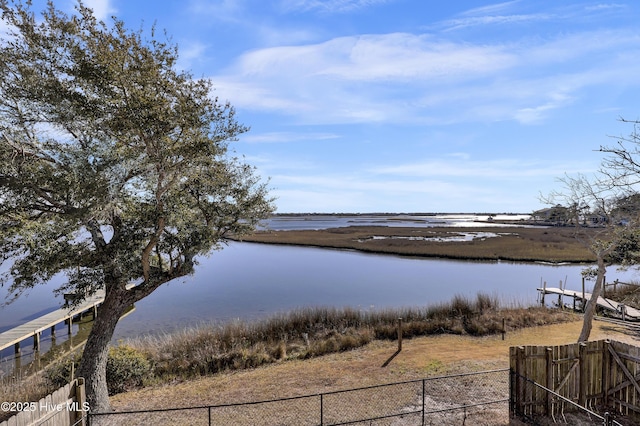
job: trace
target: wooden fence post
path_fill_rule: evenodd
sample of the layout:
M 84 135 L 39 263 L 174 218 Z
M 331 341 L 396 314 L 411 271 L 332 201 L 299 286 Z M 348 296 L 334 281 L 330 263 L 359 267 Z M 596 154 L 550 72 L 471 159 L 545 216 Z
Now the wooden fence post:
M 547 389 L 554 390 L 553 369 L 553 347 L 547 347 L 546 350 L 546 381 L 545 385 Z M 552 395 L 550 392 L 546 392 L 545 416 L 549 416 L 553 414 L 552 411 L 553 410 L 552 403 Z
M 582 342 L 579 345 L 579 379 L 578 383 L 579 387 L 578 404 L 584 407 L 586 406 L 586 399 L 588 386 L 590 379 L 588 375 L 586 357 L 586 344 Z
M 73 385 L 73 395 L 76 403 L 73 418 L 73 424 L 76 424 L 84 426 L 86 424 L 86 420 L 84 418 L 85 414 L 88 414 L 83 410 L 86 402 L 85 383 L 85 379 L 81 377 L 74 380 Z
M 525 348 L 522 346 L 518 346 L 516 350 L 516 361 L 515 363 L 516 367 L 515 371 L 516 389 L 516 411 L 520 416 L 524 415 L 524 404 L 525 388 L 526 384 L 524 380 L 524 373 L 525 375 L 524 366 L 524 354 Z
M 611 369 L 610 344 L 610 340 L 606 340 L 603 342 L 602 365 L 602 384 L 603 406 L 608 408 L 609 402 L 608 397 L 609 393 L 608 392 L 610 387 L 611 373 Z
M 398 351 L 399 353 L 402 349 L 402 338 L 403 340 L 402 333 L 402 318 L 398 318 L 398 332 L 397 330 L 398 338 Z

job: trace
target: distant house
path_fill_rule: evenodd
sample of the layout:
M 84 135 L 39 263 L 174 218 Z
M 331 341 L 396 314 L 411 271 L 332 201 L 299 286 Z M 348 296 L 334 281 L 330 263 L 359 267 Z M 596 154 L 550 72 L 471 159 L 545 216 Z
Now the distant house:
M 537 222 L 541 222 L 545 224 L 551 224 L 557 226 L 563 226 L 571 222 L 572 218 L 569 208 L 563 206 L 558 204 L 558 205 L 551 207 L 539 210 L 533 212 L 532 219 Z

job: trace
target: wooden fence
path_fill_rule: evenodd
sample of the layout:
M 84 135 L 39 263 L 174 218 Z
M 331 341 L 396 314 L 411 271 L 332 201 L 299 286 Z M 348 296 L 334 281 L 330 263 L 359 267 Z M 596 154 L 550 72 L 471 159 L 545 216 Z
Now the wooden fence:
M 553 416 L 573 409 L 546 388 L 584 407 L 600 413 L 607 411 L 633 417 L 640 416 L 640 348 L 616 341 L 602 340 L 591 342 L 570 344 L 561 346 L 519 346 L 510 348 L 510 367 L 512 374 L 510 394 L 511 412 L 518 416 Z M 528 380 L 535 382 L 542 387 L 529 384 Z
M 16 402 L 14 407 L 7 406 L 13 409 L 17 409 L 18 413 L 7 420 L 0 423 L 0 426 L 21 426 L 45 424 L 49 426 L 85 426 L 85 419 L 88 409 L 85 396 L 85 386 L 83 378 L 78 378 L 37 402 Z

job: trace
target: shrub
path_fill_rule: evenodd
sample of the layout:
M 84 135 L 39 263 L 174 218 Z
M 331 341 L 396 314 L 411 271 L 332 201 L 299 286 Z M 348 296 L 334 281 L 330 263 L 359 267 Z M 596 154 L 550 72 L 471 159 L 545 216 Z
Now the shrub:
M 106 377 L 109 394 L 113 395 L 142 385 L 144 379 L 152 375 L 152 368 L 151 364 L 145 355 L 140 351 L 130 346 L 124 345 L 109 348 L 106 372 Z M 73 372 L 77 367 L 80 361 L 80 355 L 77 354 L 67 357 L 44 370 L 44 376 L 47 382 L 56 388 L 63 387 L 73 379 L 75 375 Z
M 152 371 L 151 364 L 147 358 L 142 352 L 127 345 L 119 345 L 109 349 L 106 372 L 107 383 L 110 395 L 116 394 L 142 385 L 144 380 L 150 376 Z
M 74 370 L 76 369 L 80 361 L 80 354 L 75 354 L 73 355 L 67 356 L 46 368 L 43 373 L 44 378 L 48 384 L 55 388 L 63 387 L 75 378 Z

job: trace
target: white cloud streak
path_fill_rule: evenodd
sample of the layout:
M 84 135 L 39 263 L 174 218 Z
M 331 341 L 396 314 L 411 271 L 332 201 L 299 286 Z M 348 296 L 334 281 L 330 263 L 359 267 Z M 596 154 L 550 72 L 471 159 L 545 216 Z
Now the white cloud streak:
M 250 134 L 241 138 L 241 141 L 249 143 L 281 143 L 307 141 L 321 141 L 340 138 L 341 136 L 333 133 L 305 133 L 283 132 L 267 132 L 269 133 L 255 134 Z
M 225 73 L 212 77 L 219 95 L 238 106 L 252 110 L 273 111 L 297 117 L 299 123 L 313 124 L 381 122 L 448 123 L 460 120 L 473 121 L 515 120 L 527 124 L 538 123 L 555 110 L 572 104 L 584 88 L 604 84 L 639 84 L 636 80 L 640 65 L 633 55 L 640 41 L 640 34 L 622 30 L 577 33 L 552 39 L 515 41 L 511 43 L 477 44 L 448 41 L 431 36 L 398 33 L 335 38 L 322 43 L 261 49 L 244 54 Z M 629 55 L 609 54 L 614 50 L 628 50 Z
M 284 10 L 290 12 L 295 11 L 329 13 L 347 13 L 381 4 L 388 3 L 394 0 L 282 0 L 281 5 Z

